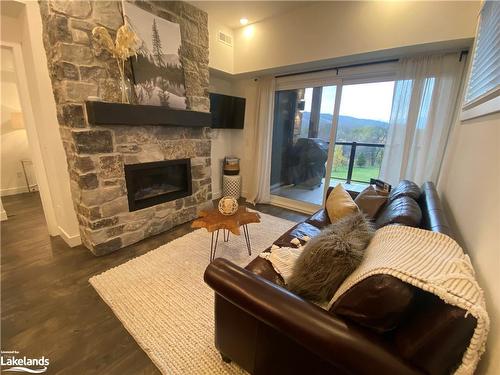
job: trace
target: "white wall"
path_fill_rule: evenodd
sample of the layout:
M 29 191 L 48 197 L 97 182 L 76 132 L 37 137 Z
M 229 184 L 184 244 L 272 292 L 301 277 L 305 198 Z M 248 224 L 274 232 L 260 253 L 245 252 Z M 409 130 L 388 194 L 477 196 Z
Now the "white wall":
M 21 51 L 25 74 L 25 83 L 27 87 L 25 98 L 21 92 L 21 104 L 23 109 L 29 142 L 32 147 L 33 157 L 38 184 L 40 189 L 42 201 L 50 235 L 59 235 L 71 246 L 75 246 L 81 243 L 78 224 L 71 197 L 69 178 L 65 153 L 62 145 L 56 113 L 56 109 L 42 37 L 42 27 L 39 7 L 37 2 L 29 1 L 18 1 L 24 8 L 17 18 L 13 19 L 2 14 L 2 42 L 21 42 Z
M 19 32 L 19 20 L 16 18 L 2 14 L 0 27 L 1 33 L 0 33 L 2 41 L 8 41 L 12 42 L 21 43 L 22 41 L 22 33 Z
M 210 81 L 210 92 L 218 93 L 242 97 L 246 98 L 245 120 L 244 129 L 212 129 L 212 148 L 211 152 L 212 164 L 212 189 L 214 198 L 218 198 L 222 191 L 222 161 L 225 156 L 235 156 L 240 158 L 240 174 L 242 177 L 242 196 L 246 197 L 248 182 L 253 173 L 252 152 L 254 145 L 254 126 L 255 116 L 256 82 L 251 79 L 242 79 L 238 80 L 228 77 L 218 76 L 211 72 Z
M 11 49 L 2 47 L 1 60 L 1 124 L 0 128 L 1 132 L 1 184 L 0 195 L 3 196 L 28 192 L 26 182 L 21 163 L 21 160 L 31 160 L 31 154 L 25 127 L 17 128 L 23 123 L 13 124 L 11 117 L 22 113 L 17 86 L 17 81 L 13 54 Z M 26 164 L 26 172 L 31 186 L 36 185 L 36 181 L 31 164 Z
M 0 195 L 5 196 L 23 193 L 36 189 L 36 180 L 31 163 L 25 163 L 26 172 L 31 190 L 28 190 L 25 177 L 22 166 L 21 160 L 31 160 L 31 155 L 28 143 L 27 135 L 25 129 L 12 129 L 9 124 L 9 121 L 4 121 L 4 114 L 8 115 L 9 111 L 5 111 L 2 107 L 1 142 L 1 160 L 2 164 L 1 173 L 1 184 Z
M 233 143 L 233 154 L 240 157 L 242 181 L 242 196 L 246 198 L 248 190 L 249 182 L 253 177 L 255 169 L 254 157 L 256 146 L 256 137 L 255 133 L 256 125 L 255 121 L 257 94 L 257 82 L 253 79 L 241 79 L 233 81 L 233 94 L 237 96 L 246 98 L 245 118 L 244 129 L 239 131 L 237 135 L 233 136 L 232 145 Z
M 495 375 L 500 373 L 500 341 L 498 335 L 500 331 L 500 289 L 498 288 L 500 263 L 500 113 L 494 114 L 457 124 L 451 136 L 438 186 L 442 200 L 460 243 L 469 254 L 476 270 L 478 280 L 485 293 L 491 324 L 486 354 L 481 363 L 478 373 Z
M 232 155 L 232 144 L 233 132 L 238 132 L 238 130 L 228 129 L 213 129 L 211 133 L 212 137 L 211 155 L 212 191 L 214 200 L 222 196 L 222 165 L 224 157 Z M 212 93 L 216 93 L 228 95 L 233 95 L 232 90 L 232 83 L 230 80 L 218 77 L 211 73 L 209 91 Z
M 218 31 L 221 31 L 233 37 L 234 42 L 233 30 L 219 22 L 218 20 L 209 15 L 208 19 L 209 41 L 209 67 L 215 69 L 232 74 L 234 70 L 234 48 L 218 41 L 217 38 Z
M 474 36 L 480 2 L 401 1 L 331 2 L 327 1 L 314 3 L 242 28 L 235 30 L 234 74 L 314 61 L 322 60 L 408 46 L 469 38 Z

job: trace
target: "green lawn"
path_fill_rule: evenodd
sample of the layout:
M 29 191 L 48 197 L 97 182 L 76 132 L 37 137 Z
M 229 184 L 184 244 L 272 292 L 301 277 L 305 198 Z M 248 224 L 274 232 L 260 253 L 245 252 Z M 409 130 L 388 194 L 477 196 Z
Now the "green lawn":
M 353 171 L 352 180 L 364 182 L 369 183 L 370 178 L 378 178 L 379 174 L 380 166 L 366 167 L 360 167 L 354 166 Z M 331 172 L 332 173 L 331 177 L 339 179 L 346 179 L 348 167 L 346 166 L 342 166 Z

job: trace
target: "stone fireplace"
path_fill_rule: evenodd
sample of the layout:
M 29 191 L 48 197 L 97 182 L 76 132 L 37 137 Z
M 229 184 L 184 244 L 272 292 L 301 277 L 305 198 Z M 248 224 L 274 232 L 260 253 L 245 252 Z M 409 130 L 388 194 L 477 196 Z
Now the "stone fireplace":
M 73 2 L 41 1 L 40 6 L 44 30 L 44 42 L 58 113 L 60 131 L 67 158 L 70 175 L 72 196 L 79 223 L 82 243 L 97 255 L 102 255 L 126 246 L 195 218 L 199 209 L 211 204 L 210 151 L 211 147 L 209 121 L 202 127 L 151 125 L 145 115 L 144 123 L 129 125 L 112 123 L 95 125 L 88 119 L 85 103 L 89 96 L 96 96 L 107 102 L 120 102 L 119 75 L 116 63 L 108 53 L 94 47 L 91 32 L 95 26 L 105 26 L 114 37 L 116 30 L 123 22 L 119 1 L 77 1 Z M 158 16 L 180 24 L 182 43 L 180 55 L 184 70 L 188 110 L 209 112 L 208 87 L 208 34 L 206 13 L 187 3 L 181 2 L 133 1 L 136 5 Z

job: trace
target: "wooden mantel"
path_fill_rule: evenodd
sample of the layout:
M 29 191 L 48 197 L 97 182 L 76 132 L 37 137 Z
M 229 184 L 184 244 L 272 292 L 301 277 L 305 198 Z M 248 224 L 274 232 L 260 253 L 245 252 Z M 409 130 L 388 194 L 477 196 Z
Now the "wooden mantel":
M 86 101 L 87 118 L 90 125 L 129 125 L 133 126 L 146 125 L 171 126 L 184 127 L 211 127 L 211 114 L 206 112 L 201 112 L 186 110 L 178 110 L 172 109 L 162 106 L 140 105 L 117 103 L 94 101 Z

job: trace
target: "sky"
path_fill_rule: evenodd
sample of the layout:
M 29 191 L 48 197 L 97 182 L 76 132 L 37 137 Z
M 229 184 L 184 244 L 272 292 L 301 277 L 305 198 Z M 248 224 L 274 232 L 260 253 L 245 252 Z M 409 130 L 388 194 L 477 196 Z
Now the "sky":
M 340 115 L 349 116 L 359 118 L 370 119 L 389 122 L 391 110 L 394 85 L 394 81 L 384 82 L 369 83 L 350 85 L 344 85 L 342 89 L 342 95 L 340 109 Z M 321 113 L 326 113 L 333 114 L 333 110 L 336 90 L 336 86 L 328 86 L 323 88 L 321 107 Z M 305 94 L 305 111 L 310 111 L 312 96 L 312 88 L 307 88 Z

